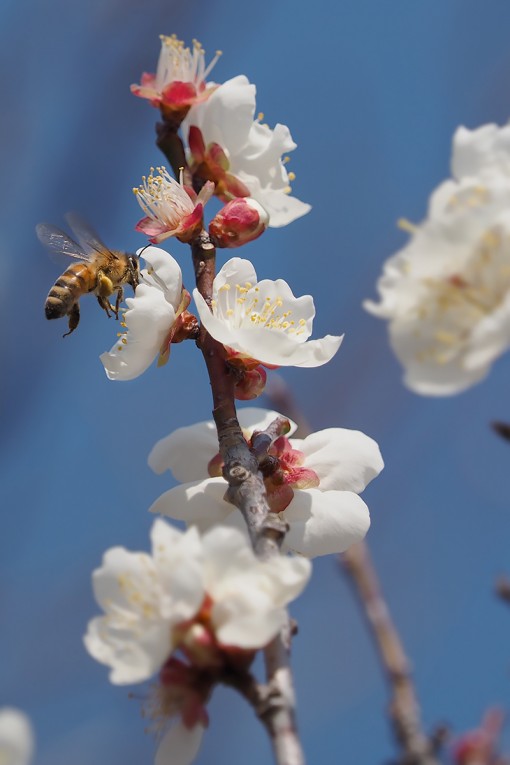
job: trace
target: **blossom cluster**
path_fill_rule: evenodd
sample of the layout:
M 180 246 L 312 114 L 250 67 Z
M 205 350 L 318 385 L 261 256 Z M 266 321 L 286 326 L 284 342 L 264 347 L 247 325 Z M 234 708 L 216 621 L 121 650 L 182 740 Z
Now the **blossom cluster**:
M 472 131 L 460 126 L 453 138 L 452 177 L 441 184 L 431 195 L 426 219 L 418 226 L 403 224 L 411 231 L 411 239 L 405 247 L 387 261 L 378 284 L 380 302 L 365 301 L 365 308 L 374 315 L 388 320 L 391 346 L 405 369 L 405 383 L 411 390 L 424 395 L 440 396 L 458 393 L 481 381 L 488 373 L 493 362 L 510 347 L 510 126 L 500 127 L 490 123 Z
M 128 684 L 153 680 L 145 711 L 163 730 L 155 765 L 187 765 L 195 755 L 208 720 L 207 704 L 216 684 L 249 668 L 257 651 L 265 648 L 289 623 L 286 606 L 302 592 L 311 574 L 311 557 L 341 552 L 364 537 L 370 524 L 369 510 L 359 495 L 384 466 L 377 443 L 361 432 L 332 427 L 300 439 L 294 437 L 297 426 L 275 411 L 249 408 L 239 411 L 238 441 L 254 456 L 256 436 L 267 430 L 266 454 L 259 461 L 259 486 L 265 490 L 264 514 L 286 531 L 280 554 L 256 557 L 242 513 L 225 499 L 227 488 L 215 425 L 207 421 L 174 431 L 155 445 L 148 461 L 157 474 L 169 470 L 179 483 L 153 502 L 150 511 L 187 524 L 184 532 L 157 518 L 151 529 L 151 554 L 113 547 L 93 575 L 94 596 L 103 613 L 90 621 L 84 640 L 90 655 L 110 669 L 111 683 Z M 317 367 L 332 360 L 344 337 L 337 334 L 311 340 L 315 307 L 311 295 L 296 297 L 285 280 L 259 279 L 251 261 L 234 256 L 213 274 L 206 290 L 199 279 L 212 249 L 245 246 L 268 228 L 283 226 L 306 214 L 311 207 L 291 195 L 283 154 L 296 148 L 287 127 L 279 124 L 272 130 L 255 117 L 255 86 L 242 74 L 220 85 L 207 80 L 219 54 L 207 67 L 203 49 L 196 40 L 190 50 L 174 36 L 164 37 L 156 74 L 144 74 L 131 91 L 159 109 L 163 121 L 158 127 L 158 144 L 170 161 L 176 178 L 163 165 L 151 169 L 134 192 L 145 216 L 135 226 L 151 243 L 136 253 L 144 262 L 134 296 L 127 298 L 117 342 L 100 357 L 109 380 L 126 381 L 141 376 L 157 357 L 159 366 L 169 361 L 171 345 L 192 338 L 201 346 L 204 336 L 215 342 L 222 369 L 239 400 L 255 399 L 263 391 L 268 370 L 282 366 Z M 192 294 L 185 288 L 180 264 L 170 253 L 156 246 L 171 237 L 191 246 L 198 283 Z M 213 195 L 224 205 L 205 228 L 203 211 Z M 184 162 L 177 173 L 175 156 Z

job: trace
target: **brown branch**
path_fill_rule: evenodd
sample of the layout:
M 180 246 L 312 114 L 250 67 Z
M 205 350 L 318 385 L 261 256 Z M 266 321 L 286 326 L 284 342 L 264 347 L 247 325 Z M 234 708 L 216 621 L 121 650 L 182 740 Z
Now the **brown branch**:
M 220 453 L 224 462 L 223 473 L 228 485 L 225 498 L 239 509 L 245 519 L 254 550 L 259 558 L 264 559 L 280 554 L 280 548 L 288 526 L 276 514 L 270 512 L 262 474 L 259 470 L 258 454 L 253 453 L 244 437 L 237 418 L 235 403 L 235 378 L 226 363 L 226 354 L 223 345 L 212 338 L 202 325 L 197 343 L 202 352 L 208 371 L 213 397 L 213 416 L 217 428 Z M 289 630 L 285 630 L 265 649 L 266 669 L 269 690 L 262 708 L 252 696 L 251 702 L 268 731 L 278 765 L 303 765 L 304 758 L 296 727 L 292 673 L 289 663 L 290 640 L 288 636 Z M 206 231 L 202 231 L 200 235 L 191 245 L 197 288 L 209 306 L 211 306 L 215 268 L 215 248 Z M 282 423 L 278 421 L 277 428 L 282 427 Z
M 389 713 L 396 740 L 400 747 L 402 754 L 398 761 L 398 765 L 439 765 L 434 752 L 434 746 L 423 731 L 420 716 L 420 710 L 412 679 L 410 667 L 400 638 L 383 597 L 377 575 L 371 561 L 367 545 L 362 542 L 353 546 L 341 556 L 341 561 L 354 586 L 379 654 L 381 662 L 391 689 L 391 698 Z
M 192 187 L 192 177 L 187 162 L 184 147 L 181 139 L 177 131 L 179 126 L 166 121 L 164 121 L 156 124 L 156 144 L 165 156 L 171 167 L 176 178 L 179 179 L 180 171 L 183 168 L 183 179 L 185 185 Z

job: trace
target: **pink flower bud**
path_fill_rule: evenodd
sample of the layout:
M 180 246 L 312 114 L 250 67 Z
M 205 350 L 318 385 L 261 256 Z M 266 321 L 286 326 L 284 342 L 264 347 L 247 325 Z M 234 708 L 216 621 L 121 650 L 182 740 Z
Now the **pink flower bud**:
M 246 198 L 235 198 L 225 205 L 210 223 L 209 228 L 209 233 L 216 246 L 230 248 L 241 246 L 259 237 L 265 230 L 269 223 L 269 216 L 263 207 L 256 201 L 250 197 Z
M 235 386 L 235 398 L 238 400 L 251 400 L 257 398 L 264 390 L 267 378 L 267 374 L 265 370 L 262 366 L 257 366 L 256 368 L 245 372 L 242 378 Z

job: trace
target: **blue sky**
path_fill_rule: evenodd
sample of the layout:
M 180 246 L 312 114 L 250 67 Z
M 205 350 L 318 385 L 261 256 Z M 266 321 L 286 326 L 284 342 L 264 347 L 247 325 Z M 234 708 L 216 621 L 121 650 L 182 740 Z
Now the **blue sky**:
M 288 123 L 299 147 L 292 157 L 295 194 L 313 205 L 312 213 L 287 228 L 271 231 L 243 250 L 262 277 L 287 279 L 296 294 L 313 293 L 317 308 L 315 335 L 347 333 L 341 350 L 331 364 L 314 370 L 286 370 L 283 374 L 314 427 L 344 426 L 363 430 L 379 441 L 387 468 L 364 494 L 373 514 L 369 542 L 414 669 L 426 726 L 447 720 L 456 731 L 475 725 L 488 704 L 510 705 L 509 612 L 492 594 L 495 576 L 510 569 L 508 479 L 510 447 L 490 432 L 489 421 L 510 418 L 508 357 L 497 362 L 487 381 L 454 399 L 424 399 L 403 389 L 400 368 L 389 350 L 385 325 L 364 313 L 360 302 L 373 294 L 382 262 L 407 240 L 395 224 L 399 217 L 420 221 L 432 188 L 448 175 L 451 135 L 457 126 L 506 121 L 510 114 L 510 6 L 502 1 L 344 0 L 315 2 L 260 0 L 257 4 L 122 0 L 3 2 L 0 6 L 0 58 L 5 73 L 0 147 L 5 193 L 0 215 L 2 373 L 0 377 L 0 490 L 3 525 L 0 541 L 0 703 L 20 706 L 32 716 L 38 739 L 37 765 L 111 765 L 151 761 L 155 743 L 143 731 L 138 702 L 107 682 L 107 671 L 87 657 L 80 640 L 95 610 L 89 578 L 106 548 L 115 544 L 146 550 L 151 519 L 145 510 L 169 484 L 168 476 L 154 476 L 145 463 L 152 444 L 172 429 L 210 416 L 209 387 L 192 342 L 175 348 L 170 364 L 128 384 L 107 381 L 97 356 L 111 346 L 116 329 L 90 300 L 82 300 L 82 323 L 74 336 L 61 340 L 62 325 L 44 320 L 43 303 L 59 272 L 35 238 L 34 227 L 40 220 L 63 226 L 63 213 L 74 208 L 91 220 L 107 242 L 129 251 L 145 243 L 132 228 L 140 215 L 130 189 L 160 156 L 153 142 L 154 110 L 130 94 L 128 85 L 156 65 L 160 33 L 199 38 L 207 51 L 224 50 L 214 74 L 219 81 L 244 72 L 258 87 L 258 107 L 269 124 Z M 312 583 L 292 610 L 301 625 L 294 652 L 301 732 L 310 762 L 381 763 L 391 758 L 392 746 L 384 716 L 386 690 L 359 612 L 333 558 L 316 561 Z M 230 692 L 219 690 L 211 707 L 212 724 L 197 762 L 268 762 L 268 744 L 249 710 Z M 168 247 L 182 263 L 187 284 L 191 285 L 191 267 L 184 245 Z

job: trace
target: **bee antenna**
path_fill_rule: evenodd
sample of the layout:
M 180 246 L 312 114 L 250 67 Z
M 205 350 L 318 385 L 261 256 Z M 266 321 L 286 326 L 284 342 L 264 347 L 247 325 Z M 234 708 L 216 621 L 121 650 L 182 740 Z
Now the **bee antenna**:
M 150 247 L 152 245 L 148 244 L 140 250 L 139 254 L 137 256 L 139 259 L 143 254 L 144 250 Z

